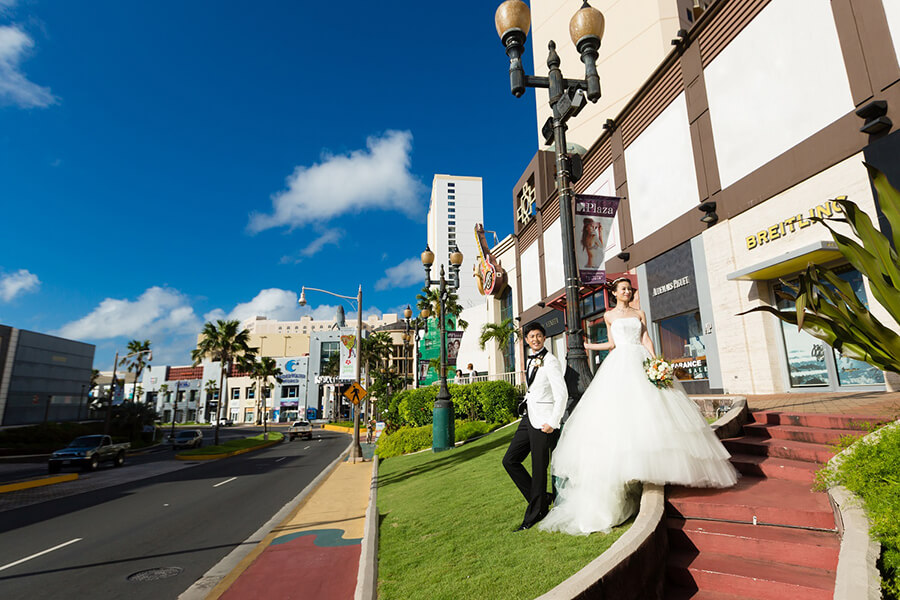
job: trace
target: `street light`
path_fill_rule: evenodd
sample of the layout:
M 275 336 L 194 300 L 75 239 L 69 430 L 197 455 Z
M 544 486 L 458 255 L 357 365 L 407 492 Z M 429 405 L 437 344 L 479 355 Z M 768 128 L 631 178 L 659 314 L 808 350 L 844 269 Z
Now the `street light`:
M 577 398 L 581 396 L 592 377 L 584 344 L 579 303 L 579 282 L 576 268 L 572 208 L 574 194 L 571 185 L 572 162 L 567 152 L 565 133 L 568 119 L 578 114 L 585 105 L 585 100 L 595 102 L 602 96 L 596 62 L 605 26 L 603 14 L 586 1 L 570 20 L 569 32 L 585 66 L 585 80 L 565 79 L 560 69 L 560 60 L 554 40 L 549 42 L 548 77 L 529 76 L 525 74 L 521 59 L 530 25 L 530 10 L 521 0 L 507 0 L 498 7 L 495 16 L 495 26 L 511 62 L 509 68 L 511 91 L 514 96 L 521 97 L 527 87 L 548 88 L 552 115 L 545 127 L 547 143 L 555 142 L 556 174 L 563 246 L 563 262 L 566 286 L 567 365 L 577 376 Z
M 406 353 L 408 348 L 411 348 L 411 342 L 412 336 L 410 335 L 412 314 L 412 310 L 409 304 L 404 311 L 404 317 L 405 331 L 403 335 L 404 361 L 407 359 Z M 410 351 L 408 366 L 405 370 L 404 375 L 404 380 L 407 373 L 410 375 L 410 380 L 415 374 L 415 366 L 412 351 Z M 404 389 L 408 388 L 409 384 L 405 379 L 404 383 Z
M 306 305 L 305 289 L 307 289 L 331 295 L 340 298 L 348 300 L 356 300 L 357 304 L 357 322 L 356 345 L 357 358 L 356 362 L 355 377 L 356 382 L 360 382 L 361 359 L 362 301 L 362 288 L 360 284 L 358 291 L 357 297 L 355 298 L 334 293 L 326 290 L 309 287 L 301 286 L 301 293 L 297 303 L 301 306 Z M 363 456 L 360 441 L 360 428 L 359 405 L 354 406 L 354 416 L 353 439 L 349 457 L 351 462 L 355 463 L 359 460 L 363 460 Z
M 116 386 L 116 371 L 119 360 L 118 350 L 115 355 L 111 384 L 104 427 L 104 435 L 108 435 L 111 421 L 111 409 L 115 394 Z M 152 350 L 142 350 L 144 351 L 135 352 L 127 355 L 122 358 L 123 362 L 128 359 L 145 353 L 149 354 L 148 358 L 148 362 L 152 362 Z M 135 386 L 138 384 L 135 380 Z
M 428 246 L 422 254 L 421 259 L 426 273 L 425 282 L 426 287 L 439 285 L 439 305 L 440 309 L 438 313 L 440 337 L 440 388 L 435 401 L 433 416 L 433 443 L 432 447 L 435 452 L 452 449 L 455 441 L 455 428 L 453 403 L 447 385 L 446 373 L 447 369 L 446 358 L 446 302 L 451 292 L 459 289 L 459 270 L 464 258 L 455 243 L 449 255 L 450 265 L 450 280 L 445 279 L 445 269 L 442 263 L 440 269 L 440 276 L 438 280 L 432 280 L 430 276 L 432 266 L 434 262 L 434 254 Z M 421 312 L 427 317 L 431 313 L 426 309 Z

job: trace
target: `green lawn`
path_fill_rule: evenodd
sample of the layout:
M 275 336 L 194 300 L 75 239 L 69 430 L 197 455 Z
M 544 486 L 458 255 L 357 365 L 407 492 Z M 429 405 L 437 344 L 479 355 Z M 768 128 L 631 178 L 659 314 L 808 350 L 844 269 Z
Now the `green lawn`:
M 263 441 L 263 433 L 256 436 L 229 441 L 216 446 L 210 446 L 179 452 L 179 455 L 188 456 L 207 455 L 222 454 L 248 448 L 252 448 L 267 443 L 275 441 L 280 441 L 285 437 L 281 433 L 269 431 L 268 436 L 268 441 Z
M 519 600 L 539 596 L 578 571 L 610 546 L 630 525 L 630 521 L 608 535 L 572 536 L 560 533 L 546 533 L 535 529 L 515 533 L 525 511 L 525 502 L 502 467 L 501 460 L 515 429 L 513 425 L 450 451 L 436 454 L 429 452 L 386 459 L 381 463 L 379 473 L 378 506 L 381 517 L 379 545 L 378 596 L 380 600 L 485 598 Z

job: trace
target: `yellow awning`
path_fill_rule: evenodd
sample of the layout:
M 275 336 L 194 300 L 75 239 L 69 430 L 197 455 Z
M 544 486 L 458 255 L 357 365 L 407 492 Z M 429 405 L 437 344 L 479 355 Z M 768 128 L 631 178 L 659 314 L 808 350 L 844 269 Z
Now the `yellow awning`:
M 843 257 L 839 251 L 836 243 L 832 241 L 821 241 L 783 254 L 726 275 L 728 280 L 772 280 L 804 270 L 810 263 L 820 265 L 835 261 Z

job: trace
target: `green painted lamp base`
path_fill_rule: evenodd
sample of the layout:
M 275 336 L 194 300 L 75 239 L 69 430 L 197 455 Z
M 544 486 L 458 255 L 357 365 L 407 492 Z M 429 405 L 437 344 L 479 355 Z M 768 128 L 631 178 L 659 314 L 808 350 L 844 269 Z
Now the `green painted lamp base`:
M 433 442 L 432 447 L 434 452 L 438 452 L 453 449 L 455 444 L 455 431 L 454 410 L 451 402 L 451 406 L 435 406 L 433 414 Z

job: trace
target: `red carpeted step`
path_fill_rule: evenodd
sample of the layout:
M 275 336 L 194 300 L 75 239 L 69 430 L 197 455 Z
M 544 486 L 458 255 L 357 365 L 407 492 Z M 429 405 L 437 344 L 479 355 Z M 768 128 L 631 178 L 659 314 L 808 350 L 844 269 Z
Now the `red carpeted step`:
M 861 415 L 825 414 L 808 413 L 804 414 L 767 411 L 756 411 L 751 413 L 751 417 L 755 423 L 778 425 L 788 425 L 820 428 L 865 431 L 872 425 L 887 422 L 884 417 Z
M 745 435 L 738 437 L 723 440 L 723 444 L 731 454 L 747 454 L 762 455 L 779 458 L 822 464 L 826 463 L 834 454 L 824 445 L 789 440 L 766 438 Z
M 834 530 L 835 526 L 832 509 L 825 494 L 811 491 L 809 485 L 783 480 L 743 476 L 734 487 L 724 489 L 673 487 L 667 488 L 667 514 L 684 518 L 715 519 L 752 523 L 755 516 L 758 523 Z
M 663 598 L 666 600 L 756 600 L 756 598 L 745 596 L 740 596 L 729 593 L 725 593 L 705 590 L 700 590 L 671 585 L 667 582 Z
M 756 437 L 796 441 L 826 445 L 833 444 L 843 436 L 850 436 L 859 437 L 865 434 L 865 431 L 830 429 L 800 426 L 776 425 L 750 423 L 743 426 L 743 434 Z
M 711 552 L 697 555 L 680 553 L 670 553 L 667 563 L 667 579 L 675 585 L 689 588 L 693 586 L 708 592 L 739 593 L 745 596 L 762 600 L 830 600 L 833 596 L 835 573 L 826 570 L 748 559 L 741 559 Z
M 670 547 L 677 551 L 705 553 L 710 552 L 757 560 L 765 560 L 828 570 L 836 570 L 841 542 L 836 532 L 815 531 L 782 527 L 756 526 L 750 524 L 669 518 L 667 523 Z
M 783 479 L 811 485 L 814 481 L 815 473 L 820 466 L 816 463 L 750 454 L 732 454 L 731 462 L 742 474 L 752 476 Z

